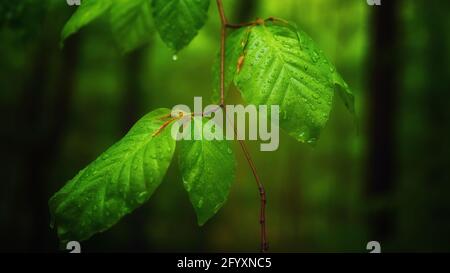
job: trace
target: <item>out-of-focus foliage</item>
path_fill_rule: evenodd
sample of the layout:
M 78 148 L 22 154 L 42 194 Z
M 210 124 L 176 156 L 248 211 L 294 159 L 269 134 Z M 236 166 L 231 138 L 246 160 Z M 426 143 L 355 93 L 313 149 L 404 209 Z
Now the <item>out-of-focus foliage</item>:
M 63 28 L 61 36 L 63 41 L 87 25 L 91 23 L 96 19 L 105 14 L 109 17 L 111 31 L 123 52 L 128 52 L 137 48 L 149 42 L 152 38 L 153 24 L 151 16 L 150 0 L 118 0 L 114 1 L 106 0 L 86 0 L 77 10 L 68 21 Z
M 206 21 L 210 0 L 152 0 L 152 4 L 154 20 L 159 33 L 163 41 L 171 48 L 177 52 L 189 44 L 193 38 L 197 35 L 198 31 L 203 27 Z

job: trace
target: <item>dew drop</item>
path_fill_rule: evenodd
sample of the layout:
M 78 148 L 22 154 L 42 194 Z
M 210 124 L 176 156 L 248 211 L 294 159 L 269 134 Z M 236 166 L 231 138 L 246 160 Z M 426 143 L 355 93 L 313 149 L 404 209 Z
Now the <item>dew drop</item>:
M 199 200 L 197 205 L 199 209 L 200 208 L 202 207 L 204 202 L 202 197 L 201 199 L 200 197 L 200 200 Z
M 187 182 L 189 181 L 183 180 L 183 183 L 185 187 L 186 191 L 190 192 L 191 191 L 191 187 L 189 183 Z
M 305 138 L 305 132 L 301 132 L 299 135 L 299 138 L 302 140 L 306 139 Z
M 222 204 L 217 204 L 214 208 L 214 213 L 218 213 L 216 212 L 220 209 L 221 205 Z
M 312 55 L 312 61 L 315 63 L 317 63 L 319 58 L 319 56 L 317 52 L 315 50 Z
M 139 194 L 137 198 L 137 202 L 139 203 L 143 203 L 145 200 L 147 196 L 147 191 L 144 191 L 140 193 Z
M 174 61 L 177 61 L 178 59 L 177 53 L 176 55 L 175 53 L 172 57 L 173 62 Z
M 232 150 L 229 148 L 227 148 L 227 150 L 228 154 L 232 154 Z

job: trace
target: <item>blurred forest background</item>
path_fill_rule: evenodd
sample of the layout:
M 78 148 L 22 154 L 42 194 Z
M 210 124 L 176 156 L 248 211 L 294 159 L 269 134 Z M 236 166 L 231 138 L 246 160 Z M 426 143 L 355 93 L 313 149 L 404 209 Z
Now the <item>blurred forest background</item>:
M 274 252 L 366 252 L 366 243 L 374 239 L 381 243 L 383 251 L 450 251 L 450 179 L 449 174 L 450 134 L 450 1 L 382 1 L 382 6 L 368 6 L 365 0 L 223 0 L 231 23 L 275 16 L 294 21 L 312 37 L 336 66 L 355 93 L 360 126 L 358 133 L 342 103 L 337 99 L 328 124 L 315 148 L 299 143 L 282 133 L 278 152 L 260 152 L 256 142 L 248 143 L 268 194 L 268 230 L 270 250 Z M 134 122 L 150 110 L 182 103 L 192 105 L 194 95 L 210 99 L 212 88 L 212 65 L 219 48 L 220 23 L 215 2 L 211 2 L 207 24 L 191 44 L 179 53 L 176 62 L 155 31 L 151 43 L 128 54 L 122 54 L 115 42 L 107 22 L 101 18 L 66 41 L 64 48 L 60 48 L 60 34 L 63 26 L 75 9 L 62 0 L 0 0 L 0 106 L 1 112 L 0 251 L 58 251 L 56 232 L 49 228 L 48 198 L 81 169 L 124 135 Z M 241 151 L 235 146 L 239 161 L 237 177 L 226 205 L 201 229 L 196 224 L 196 218 L 183 187 L 176 159 L 172 164 L 164 181 L 148 202 L 109 230 L 82 243 L 82 251 L 142 251 L 159 252 L 182 251 L 259 251 L 258 194 L 252 175 Z M 235 89 L 230 103 L 242 102 Z

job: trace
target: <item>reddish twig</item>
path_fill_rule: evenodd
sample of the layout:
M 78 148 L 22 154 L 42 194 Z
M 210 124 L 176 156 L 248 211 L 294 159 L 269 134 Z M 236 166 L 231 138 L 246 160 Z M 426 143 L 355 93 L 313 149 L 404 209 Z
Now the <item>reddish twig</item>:
M 221 46 L 220 55 L 221 59 L 220 68 L 220 107 L 224 108 L 225 106 L 224 98 L 225 84 L 225 56 L 226 34 L 227 28 L 237 28 L 254 25 L 263 24 L 265 20 L 259 19 L 253 22 L 241 24 L 229 24 L 225 15 L 223 7 L 222 0 L 216 0 L 221 21 Z M 261 252 L 265 252 L 268 250 L 268 246 L 266 230 L 266 217 L 265 213 L 266 203 L 266 195 L 264 187 L 260 179 L 253 161 L 251 156 L 246 146 L 244 141 L 238 140 L 243 151 L 246 159 L 251 169 L 257 185 L 260 197 L 260 215 L 261 237 Z M 237 136 L 236 131 L 235 132 L 235 136 Z
M 249 152 L 243 140 L 238 140 L 242 150 L 251 169 L 257 185 L 259 192 L 261 204 L 260 205 L 260 217 L 261 235 L 260 233 L 261 239 L 261 252 L 266 252 L 268 249 L 268 244 L 266 230 L 266 217 L 265 213 L 266 203 L 267 202 L 265 189 L 260 179 L 253 161 Z
M 218 8 L 221 21 L 221 43 L 220 54 L 221 58 L 220 69 L 220 105 L 223 109 L 224 105 L 224 101 L 225 83 L 225 52 L 226 32 L 227 20 L 224 11 L 223 7 L 222 0 L 216 0 Z

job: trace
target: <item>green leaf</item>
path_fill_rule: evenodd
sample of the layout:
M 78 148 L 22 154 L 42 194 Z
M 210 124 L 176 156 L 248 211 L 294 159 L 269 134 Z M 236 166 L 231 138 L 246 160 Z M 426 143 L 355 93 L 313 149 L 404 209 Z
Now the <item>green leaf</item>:
M 158 109 L 146 115 L 135 124 L 125 137 L 111 147 L 98 158 L 81 171 L 49 200 L 49 205 L 52 218 L 52 225 L 56 225 L 59 237 L 62 242 L 70 240 L 84 240 L 99 232 L 105 231 L 116 223 L 125 215 L 129 213 L 147 201 L 161 182 L 170 163 L 175 149 L 175 140 L 171 137 L 170 130 L 164 130 L 159 134 L 152 136 L 165 122 L 160 118 L 169 113 L 169 109 Z
M 280 105 L 280 127 L 301 142 L 315 143 L 330 114 L 334 92 L 336 85 L 341 87 L 338 91 L 350 111 L 354 114 L 354 102 L 353 95 L 346 84 L 333 66 L 308 35 L 291 24 L 266 21 L 265 24 L 237 30 L 237 36 L 244 37 L 242 33 L 250 31 L 249 37 L 240 45 L 239 52 L 245 51 L 244 60 L 240 71 L 234 68 L 231 76 L 246 102 L 257 105 Z M 228 63 L 236 68 L 236 64 Z
M 198 30 L 202 28 L 206 21 L 210 0 L 153 0 L 152 2 L 154 22 L 160 36 L 167 46 L 171 48 L 177 52 L 189 44 L 193 38 L 197 35 Z
M 197 215 L 198 224 L 201 226 L 219 210 L 225 202 L 229 193 L 231 185 L 235 177 L 235 160 L 233 152 L 227 140 L 205 140 L 205 133 L 202 140 L 182 140 L 179 145 L 180 149 L 179 162 L 185 188 L 189 195 L 190 200 L 194 208 Z M 200 125 L 193 126 L 195 129 L 199 135 L 202 135 L 202 123 L 200 119 Z M 206 119 L 203 119 L 203 127 L 207 126 Z
M 129 52 L 147 43 L 151 40 L 153 32 L 153 26 L 150 3 L 150 0 L 115 0 L 110 10 L 110 20 L 112 31 L 118 44 L 124 52 Z
M 65 25 L 62 32 L 61 37 L 63 41 L 83 27 L 90 23 L 106 12 L 114 1 L 108 0 L 84 0 L 80 6 L 78 7 L 76 11 Z

